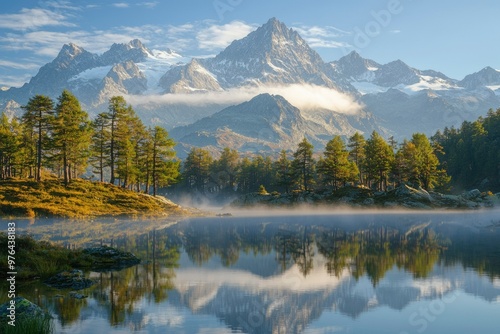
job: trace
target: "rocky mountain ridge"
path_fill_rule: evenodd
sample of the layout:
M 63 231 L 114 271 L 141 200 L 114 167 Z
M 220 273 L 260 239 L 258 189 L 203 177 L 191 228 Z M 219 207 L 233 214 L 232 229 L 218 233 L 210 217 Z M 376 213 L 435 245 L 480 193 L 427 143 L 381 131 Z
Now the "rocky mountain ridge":
M 45 94 L 55 99 L 64 88 L 72 91 L 91 115 L 106 110 L 108 99 L 114 95 L 123 95 L 129 100 L 145 123 L 162 125 L 169 129 L 182 126 L 172 132 L 182 144 L 220 147 L 229 141 L 196 135 L 202 132 L 233 134 L 226 138 L 254 143 L 264 141 L 263 145 L 255 145 L 256 149 L 290 146 L 295 141 L 284 135 L 276 136 L 278 142 L 269 141 L 260 134 L 255 137 L 246 135 L 238 137 L 242 129 L 227 127 L 230 123 L 245 129 L 245 124 L 214 115 L 229 106 L 236 106 L 264 93 L 279 95 L 299 110 L 301 116 L 296 118 L 297 123 L 277 123 L 272 126 L 275 135 L 296 132 L 293 136 L 306 136 L 320 144 L 336 134 L 347 136 L 356 131 L 369 135 L 373 130 L 402 139 L 417 131 L 431 135 L 446 126 L 458 126 L 465 120 L 473 120 L 500 104 L 500 72 L 490 67 L 467 76 L 462 80 L 452 79 L 437 71 L 414 69 L 400 60 L 382 64 L 362 57 L 354 51 L 334 62 L 326 63 L 297 32 L 275 18 L 271 19 L 242 39 L 234 41 L 216 56 L 202 59 L 186 59 L 171 50 L 162 51 L 149 49 L 138 40 L 133 40 L 126 44 L 113 44 L 109 50 L 100 55 L 88 51 L 72 43 L 64 45 L 55 60 L 40 68 L 38 74 L 22 87 L 0 91 L 0 109 L 11 115 L 21 113 L 15 106 L 24 105 L 34 94 Z M 205 120 L 213 115 L 209 128 L 203 130 Z M 294 87 L 287 95 L 272 90 L 285 90 Z M 290 99 L 299 97 L 303 100 L 300 105 Z M 247 118 L 249 126 L 260 121 Z M 269 108 L 264 103 L 253 108 Z M 221 113 L 231 118 L 232 113 Z

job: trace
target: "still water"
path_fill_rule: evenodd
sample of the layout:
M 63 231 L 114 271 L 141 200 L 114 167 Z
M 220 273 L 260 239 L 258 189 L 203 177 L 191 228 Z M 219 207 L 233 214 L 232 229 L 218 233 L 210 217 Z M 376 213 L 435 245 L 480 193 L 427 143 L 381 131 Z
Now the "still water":
M 82 293 L 89 296 L 82 301 L 70 298 L 67 291 L 56 290 L 39 283 L 20 286 L 21 294 L 49 310 L 54 315 L 56 333 L 214 333 L 397 333 L 498 333 L 500 326 L 500 213 L 491 211 L 470 213 L 416 214 L 403 213 L 313 214 L 202 218 L 190 219 L 176 223 L 158 221 L 94 222 L 18 222 L 19 229 L 32 233 L 36 238 L 48 238 L 72 247 L 105 242 L 121 249 L 133 252 L 144 261 L 140 265 L 114 272 L 86 272 L 87 276 L 100 282 Z

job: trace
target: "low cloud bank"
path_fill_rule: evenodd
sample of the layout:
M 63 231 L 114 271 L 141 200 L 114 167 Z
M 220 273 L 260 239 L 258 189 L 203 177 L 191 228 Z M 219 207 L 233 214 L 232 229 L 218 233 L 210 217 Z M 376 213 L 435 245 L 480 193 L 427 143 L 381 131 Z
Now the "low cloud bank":
M 294 84 L 285 86 L 270 86 L 248 87 L 235 88 L 224 91 L 186 94 L 175 94 L 153 95 L 133 95 L 127 96 L 127 100 L 134 106 L 153 104 L 167 105 L 180 104 L 188 105 L 194 107 L 212 104 L 221 105 L 227 105 L 238 104 L 247 101 L 260 94 L 265 93 L 282 96 L 293 105 L 302 110 L 321 109 L 331 110 L 340 113 L 352 115 L 363 109 L 363 106 L 352 97 L 348 95 L 329 88 L 315 85 L 305 84 Z

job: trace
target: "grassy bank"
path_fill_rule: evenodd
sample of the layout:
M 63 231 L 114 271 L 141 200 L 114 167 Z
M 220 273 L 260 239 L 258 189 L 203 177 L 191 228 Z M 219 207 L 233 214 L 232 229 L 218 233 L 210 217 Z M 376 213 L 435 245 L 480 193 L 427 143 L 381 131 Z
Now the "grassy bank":
M 88 254 L 84 253 L 82 249 L 71 250 L 47 241 L 37 241 L 29 235 L 18 235 L 16 239 L 16 252 L 15 257 L 16 261 L 15 265 L 17 274 L 16 278 L 20 280 L 31 279 L 37 277 L 44 279 L 54 275 L 62 271 L 69 270 L 73 268 L 88 268 L 92 267 L 94 258 Z M 4 233 L 0 233 L 0 255 L 3 259 L 7 259 L 8 245 L 8 236 Z M 2 270 L 0 273 L 0 277 L 5 276 L 8 271 L 6 260 L 1 266 Z
M 106 183 L 92 182 L 84 180 L 73 180 L 66 188 L 58 178 L 48 178 L 38 183 L 30 180 L 18 179 L 4 180 L 0 181 L 0 217 L 57 217 L 76 218 L 85 217 L 139 215 L 150 216 L 163 216 L 183 214 L 189 213 L 163 197 L 156 197 L 132 191 Z
M 49 334 L 54 332 L 53 324 L 52 320 L 49 316 L 32 317 L 28 318 L 27 317 L 16 320 L 15 326 L 11 326 L 4 322 L 0 323 L 0 333 L 7 334 Z

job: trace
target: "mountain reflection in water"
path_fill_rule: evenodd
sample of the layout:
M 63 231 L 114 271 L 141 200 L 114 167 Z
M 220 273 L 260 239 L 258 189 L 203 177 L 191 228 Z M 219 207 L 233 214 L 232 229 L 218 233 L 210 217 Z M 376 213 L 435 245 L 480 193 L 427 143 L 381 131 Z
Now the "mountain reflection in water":
M 500 233 L 494 221 L 479 226 L 459 222 L 463 215 L 420 215 L 393 214 L 389 215 L 338 215 L 198 218 L 168 225 L 142 234 L 140 227 L 133 233 L 122 232 L 113 234 L 113 246 L 133 253 L 144 260 L 142 264 L 116 272 L 89 272 L 89 277 L 100 280 L 98 284 L 83 291 L 89 298 L 82 300 L 69 299 L 66 291 L 57 291 L 38 282 L 19 287 L 25 297 L 48 308 L 56 317 L 56 331 L 74 333 L 116 332 L 171 333 L 331 333 L 335 332 L 408 333 L 426 332 L 439 333 L 451 326 L 459 333 L 463 322 L 473 323 L 476 332 L 487 332 L 495 326 L 495 318 L 487 315 L 500 312 Z M 93 241 L 86 234 L 75 237 L 79 228 L 73 223 L 61 222 L 37 229 L 37 222 L 25 228 L 37 237 L 42 237 L 41 233 L 52 235 L 61 242 L 82 245 Z M 479 304 L 476 317 L 470 307 L 470 299 Z M 98 229 L 107 230 L 104 223 Z M 50 234 L 50 226 L 57 232 Z M 431 313 L 420 313 L 427 308 Z M 94 242 L 103 240 L 96 236 Z

